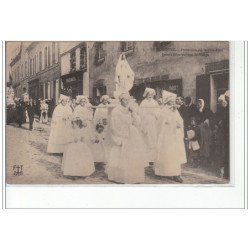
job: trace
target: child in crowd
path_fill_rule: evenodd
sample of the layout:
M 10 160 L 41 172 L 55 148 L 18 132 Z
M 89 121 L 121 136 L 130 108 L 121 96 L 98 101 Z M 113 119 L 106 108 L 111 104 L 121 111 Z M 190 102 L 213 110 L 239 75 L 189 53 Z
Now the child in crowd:
M 105 137 L 104 129 L 104 125 L 100 124 L 97 124 L 96 127 L 95 136 L 93 142 L 92 149 L 94 160 L 94 162 L 99 163 L 106 163 L 106 159 L 104 143 Z
M 195 117 L 191 117 L 190 122 L 191 125 L 188 126 L 187 135 L 186 141 L 187 139 L 188 141 L 188 162 L 189 166 L 194 167 L 199 167 L 200 163 L 200 159 L 199 161 L 200 155 L 200 147 L 199 143 L 200 139 L 200 129 L 198 125 L 197 124 Z
M 88 145 L 89 143 L 89 138 L 88 134 L 84 131 L 87 126 L 86 122 L 77 117 L 72 119 L 72 129 L 70 132 L 68 143 L 66 146 L 63 156 L 62 166 L 63 170 L 63 175 L 72 177 L 76 179 L 80 177 L 85 177 L 91 175 L 95 171 L 94 160 L 90 149 Z

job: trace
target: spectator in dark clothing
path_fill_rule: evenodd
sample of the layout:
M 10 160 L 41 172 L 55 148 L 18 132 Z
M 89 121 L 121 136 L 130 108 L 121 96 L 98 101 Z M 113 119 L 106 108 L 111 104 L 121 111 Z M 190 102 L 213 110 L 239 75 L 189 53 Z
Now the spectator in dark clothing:
M 201 138 L 199 125 L 198 127 L 195 117 L 191 117 L 190 119 L 190 123 L 191 123 L 188 127 L 186 140 L 188 141 L 188 162 L 189 166 L 194 167 L 199 167 L 200 165 L 200 144 Z
M 200 128 L 201 139 L 200 144 L 200 154 L 202 165 L 206 167 L 210 166 L 211 158 L 211 153 L 212 135 L 211 122 L 213 114 L 209 109 L 205 108 L 205 103 L 203 99 L 198 99 L 197 104 L 198 111 L 196 116 L 197 122 Z
M 21 127 L 22 127 L 23 120 L 24 114 L 24 105 L 22 101 L 23 100 L 18 100 L 16 103 L 16 120 L 20 128 Z
M 185 127 L 189 126 L 190 125 L 190 121 L 191 117 L 196 117 L 198 110 L 195 104 L 193 104 L 190 97 L 186 97 L 184 101 L 185 106 L 186 108 L 184 114 L 184 123 Z
M 219 97 L 219 105 L 218 110 L 216 115 L 215 126 L 217 129 L 217 137 L 216 146 L 215 157 L 214 157 L 216 162 L 215 163 L 219 169 L 221 173 L 221 176 L 228 179 L 230 178 L 230 163 L 229 159 L 230 155 L 229 156 L 230 148 L 230 143 L 229 139 L 230 135 L 229 136 L 230 131 L 229 122 L 229 97 L 225 98 L 225 95 L 223 95 Z
M 27 109 L 29 120 L 29 129 L 32 130 L 33 130 L 33 126 L 35 111 L 35 107 L 34 103 L 35 104 L 33 99 L 31 98 L 30 98 L 28 103 L 27 104 Z
M 206 121 L 209 123 L 212 118 L 213 113 L 212 112 L 212 111 L 205 107 L 205 104 L 203 99 L 198 99 L 197 103 L 197 107 L 195 116 L 197 120 L 197 123 L 200 124 Z
M 180 114 L 183 120 L 184 120 L 186 111 L 186 108 L 183 101 L 183 97 L 177 97 L 176 102 L 177 107 Z

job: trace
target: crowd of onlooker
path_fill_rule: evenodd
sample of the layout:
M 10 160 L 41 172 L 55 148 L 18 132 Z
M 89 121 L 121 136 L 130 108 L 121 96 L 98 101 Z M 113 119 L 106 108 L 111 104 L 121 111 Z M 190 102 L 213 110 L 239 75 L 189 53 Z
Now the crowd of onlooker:
M 192 103 L 190 96 L 185 98 L 178 97 L 176 101 L 180 115 L 182 116 L 184 123 L 186 151 L 189 165 L 195 167 L 201 166 L 209 168 L 215 168 L 220 171 L 221 175 L 229 179 L 229 148 L 230 144 L 229 139 L 229 91 L 226 91 L 226 93 L 219 96 L 218 101 L 217 112 L 213 113 L 206 105 L 203 99 L 198 99 L 196 105 Z
M 40 123 L 48 123 L 48 117 L 51 117 L 54 109 L 54 104 L 53 100 L 44 99 L 40 98 L 36 100 L 30 95 L 25 87 L 23 89 L 23 93 L 20 99 L 15 96 L 14 91 L 11 85 L 9 85 L 6 90 L 6 98 L 7 114 L 6 119 L 8 124 L 14 122 L 18 123 L 19 127 L 23 127 L 21 125 L 27 122 L 29 123 L 29 129 L 32 130 L 33 128 L 33 124 L 35 116 L 37 117 Z

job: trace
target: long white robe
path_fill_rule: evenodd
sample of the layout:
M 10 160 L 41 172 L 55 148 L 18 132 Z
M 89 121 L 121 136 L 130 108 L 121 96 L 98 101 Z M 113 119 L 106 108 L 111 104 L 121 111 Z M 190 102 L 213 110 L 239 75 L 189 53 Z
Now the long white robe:
M 139 183 L 144 182 L 145 178 L 144 168 L 148 165 L 147 155 L 143 140 L 140 133 L 135 125 L 139 122 L 139 116 L 134 115 L 132 116 L 128 109 L 123 107 L 124 106 L 119 105 L 112 111 L 110 121 L 110 126 L 111 136 L 114 143 L 111 149 L 109 157 L 107 173 L 108 173 L 108 179 L 116 182 L 123 183 Z
M 67 139 L 66 136 L 68 132 L 71 125 L 70 122 L 70 116 L 72 115 L 72 111 L 68 105 L 64 106 L 62 104 L 58 104 L 55 109 L 52 116 L 51 125 L 50 135 L 49 138 L 47 150 L 48 153 L 63 153 L 64 151 L 65 144 L 67 143 Z
M 154 99 L 148 100 L 149 99 L 145 99 L 141 102 L 140 107 L 140 114 L 142 121 L 142 132 L 144 135 L 145 143 L 146 143 L 150 162 L 154 162 L 155 161 L 156 153 L 157 139 L 157 135 L 158 131 L 157 130 L 157 126 L 159 115 L 160 108 L 158 103 Z
M 94 156 L 95 162 L 106 162 L 107 160 L 108 155 L 110 151 L 110 144 L 107 136 L 108 132 L 108 128 L 109 118 L 110 108 L 106 107 L 108 106 L 102 103 L 98 105 L 101 108 L 97 108 L 94 115 L 94 126 L 95 134 L 99 136 L 98 137 L 102 138 L 99 143 L 94 143 L 92 146 L 92 151 Z M 100 134 L 98 134 L 96 130 L 96 125 L 98 124 L 102 124 L 104 127 L 104 129 L 102 133 Z M 103 119 L 106 119 L 107 124 L 105 124 L 103 123 Z
M 78 117 L 83 120 L 83 121 L 87 123 L 87 129 L 85 131 L 89 133 L 93 139 L 94 133 L 93 115 L 93 112 L 89 105 L 83 106 L 79 105 L 77 106 L 76 106 L 73 113 L 74 115 L 74 117 Z
M 89 137 L 89 135 L 82 131 L 86 129 L 86 128 L 77 128 L 71 130 L 68 137 L 68 142 L 66 146 L 65 145 L 65 150 L 63 156 L 62 164 L 63 174 L 66 176 L 88 176 L 92 174 L 95 170 L 94 161 L 91 151 L 88 145 Z
M 175 111 L 170 110 L 168 106 L 162 108 L 159 121 L 159 132 L 157 146 L 157 155 L 155 163 L 155 174 L 161 176 L 181 176 L 181 164 L 184 163 L 186 157 L 184 144 L 183 137 L 183 123 L 182 118 L 178 115 L 177 110 Z

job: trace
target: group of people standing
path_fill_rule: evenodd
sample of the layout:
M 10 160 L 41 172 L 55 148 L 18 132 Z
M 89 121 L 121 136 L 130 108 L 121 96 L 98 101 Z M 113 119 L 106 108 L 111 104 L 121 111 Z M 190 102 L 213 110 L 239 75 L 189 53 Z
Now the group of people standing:
M 230 94 L 228 89 L 224 94 L 220 95 L 218 99 L 217 112 L 213 113 L 205 104 L 204 99 L 198 99 L 195 106 L 191 101 L 191 97 L 186 97 L 183 101 L 182 97 L 177 99 L 178 110 L 183 119 L 184 123 L 185 140 L 188 163 L 189 166 L 196 167 L 204 166 L 207 169 L 214 170 L 220 173 L 221 177 L 229 179 L 230 175 L 229 160 L 229 149 L 230 145 L 229 138 L 229 102 Z
M 20 98 L 15 97 L 14 91 L 10 83 L 6 90 L 6 94 L 7 116 L 7 124 L 14 122 L 17 122 L 19 127 L 22 127 L 22 124 L 28 122 L 29 124 L 29 129 L 33 131 L 33 124 L 35 115 L 38 115 L 39 121 L 40 123 L 47 124 L 48 120 L 49 106 L 46 99 L 42 99 L 34 100 L 32 96 L 30 95 L 25 87 L 23 89 L 23 93 Z
M 155 100 L 155 90 L 147 87 L 143 95 L 144 99 L 139 105 L 128 93 L 121 93 L 118 100 L 110 98 L 106 95 L 102 96 L 98 106 L 92 106 L 87 96 L 79 95 L 73 103 L 68 96 L 61 95 L 52 117 L 50 134 L 47 151 L 49 153 L 63 154 L 62 166 L 63 174 L 72 179 L 91 175 L 95 170 L 95 163 L 103 164 L 109 180 L 118 183 L 143 183 L 145 179 L 145 167 L 153 165 L 155 175 L 167 177 L 176 182 L 183 182 L 181 175 L 181 165 L 188 163 L 191 167 L 207 166 L 213 162 L 223 172 L 223 176 L 229 178 L 229 91 L 219 97 L 219 107 L 217 113 L 213 113 L 206 107 L 203 99 L 199 99 L 195 106 L 189 97 L 183 99 L 170 92 L 163 90 L 160 103 Z
M 166 91 L 162 92 L 163 105 L 159 106 L 158 102 L 154 100 L 155 93 L 154 89 L 146 88 L 144 95 L 145 98 L 140 105 L 127 93 L 121 93 L 118 100 L 111 99 L 106 95 L 101 97 L 101 104 L 96 107 L 92 107 L 87 96 L 77 96 L 75 109 L 73 110 L 68 96 L 61 95 L 59 103 L 55 109 L 52 117 L 50 134 L 47 151 L 49 153 L 63 153 L 62 168 L 64 175 L 75 178 L 92 174 L 95 170 L 94 163 L 105 163 L 105 171 L 110 181 L 121 183 L 143 183 L 145 180 L 145 168 L 150 164 L 154 164 L 154 170 L 156 175 L 168 177 L 177 182 L 182 182 L 181 173 L 181 164 L 186 163 L 186 155 L 184 141 L 184 124 L 176 105 L 176 94 Z

